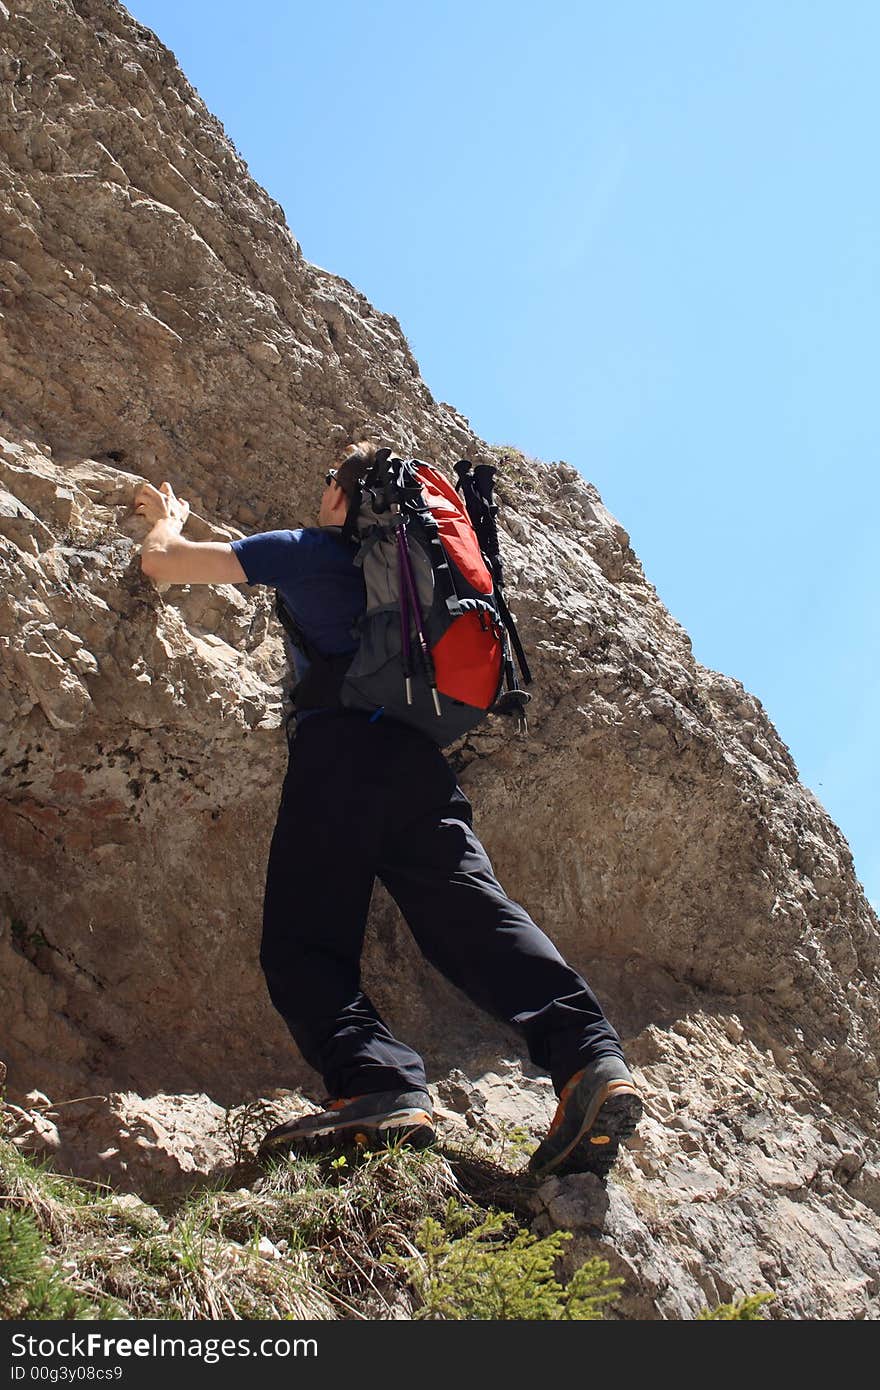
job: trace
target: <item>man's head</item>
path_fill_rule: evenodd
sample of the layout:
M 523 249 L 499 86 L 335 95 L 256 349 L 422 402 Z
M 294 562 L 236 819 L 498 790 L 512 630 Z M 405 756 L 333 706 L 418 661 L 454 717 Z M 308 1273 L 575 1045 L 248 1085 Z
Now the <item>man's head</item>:
M 319 527 L 344 525 L 351 502 L 358 497 L 360 484 L 366 472 L 375 460 L 377 446 L 370 441 L 360 441 L 348 445 L 342 453 L 339 464 L 327 476 L 321 501 L 318 522 Z

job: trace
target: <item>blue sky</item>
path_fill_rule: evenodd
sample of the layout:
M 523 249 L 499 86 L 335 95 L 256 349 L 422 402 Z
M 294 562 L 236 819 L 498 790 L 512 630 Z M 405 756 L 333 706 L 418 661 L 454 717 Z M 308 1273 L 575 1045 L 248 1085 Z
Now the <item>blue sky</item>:
M 576 465 L 627 529 L 651 583 L 691 635 L 697 660 L 737 677 L 760 698 L 808 784 L 849 839 L 859 879 L 880 906 L 880 846 L 877 823 L 880 590 L 877 574 L 880 315 L 880 183 L 877 178 L 879 7 L 871 0 L 708 3 L 704 0 L 635 0 L 614 6 L 589 0 L 548 0 L 544 7 L 501 0 L 336 1 L 332 7 L 272 0 L 135 0 L 129 9 L 171 49 L 262 185 L 280 202 L 307 258 L 355 283 L 377 307 L 398 316 L 433 395 L 456 405 L 485 439 Z

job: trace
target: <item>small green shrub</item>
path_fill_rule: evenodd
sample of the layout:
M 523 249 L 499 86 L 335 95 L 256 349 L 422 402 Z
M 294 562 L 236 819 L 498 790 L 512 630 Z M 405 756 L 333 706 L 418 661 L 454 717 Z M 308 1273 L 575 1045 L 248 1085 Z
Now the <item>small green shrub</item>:
M 704 1308 L 699 1315 L 698 1320 L 762 1320 L 762 1307 L 775 1298 L 775 1293 L 768 1291 L 763 1291 L 753 1295 L 747 1296 L 738 1301 L 720 1305 L 714 1309 Z
M 555 1277 L 554 1267 L 572 1233 L 557 1231 L 542 1239 L 521 1228 L 511 1237 L 505 1235 L 514 1220 L 508 1212 L 489 1212 L 478 1225 L 476 1216 L 451 1197 L 442 1222 L 428 1216 L 415 1234 L 419 1256 L 403 1257 L 389 1254 L 388 1259 L 402 1269 L 422 1304 L 413 1314 L 414 1318 L 462 1320 L 601 1320 L 604 1307 L 619 1296 L 617 1290 L 623 1280 L 609 1278 L 608 1262 L 594 1258 L 584 1263 L 564 1287 Z
M 11 935 L 14 943 L 26 954 L 48 944 L 45 937 L 40 929 L 30 929 L 21 918 L 12 918 L 10 924 Z
M 0 1319 L 67 1319 L 87 1315 L 88 1310 L 84 1302 L 65 1286 L 58 1270 L 50 1266 L 37 1226 L 29 1214 L 18 1211 L 0 1212 Z

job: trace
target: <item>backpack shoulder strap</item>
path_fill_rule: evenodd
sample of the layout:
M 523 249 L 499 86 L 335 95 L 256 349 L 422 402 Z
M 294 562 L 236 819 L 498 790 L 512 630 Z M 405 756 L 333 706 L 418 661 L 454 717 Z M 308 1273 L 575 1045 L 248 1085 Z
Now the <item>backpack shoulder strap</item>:
M 340 691 L 343 679 L 352 659 L 351 653 L 328 657 L 323 655 L 306 636 L 294 619 L 279 590 L 275 590 L 275 613 L 292 643 L 303 652 L 309 663 L 308 670 L 290 691 L 290 698 L 297 711 L 315 708 L 335 707 L 340 704 Z
M 294 645 L 301 649 L 311 663 L 316 657 L 319 661 L 322 659 L 295 621 L 288 607 L 284 601 L 280 589 L 275 589 L 275 614 Z

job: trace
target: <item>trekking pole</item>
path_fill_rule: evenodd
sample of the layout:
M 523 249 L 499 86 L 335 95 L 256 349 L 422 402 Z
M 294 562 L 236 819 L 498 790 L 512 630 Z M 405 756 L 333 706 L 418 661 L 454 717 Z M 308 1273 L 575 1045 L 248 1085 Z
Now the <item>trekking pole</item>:
M 507 689 L 498 699 L 494 707 L 497 713 L 515 714 L 519 733 L 527 733 L 526 706 L 530 699 L 529 693 L 520 687 L 513 659 L 514 652 L 526 685 L 532 679 L 525 654 L 512 616 L 503 595 L 504 577 L 496 519 L 498 507 L 494 500 L 493 492 L 496 469 L 494 465 L 480 463 L 472 468 L 468 460 L 461 460 L 456 466 L 458 489 L 462 492 L 483 553 L 493 578 L 495 598 L 501 625 L 502 656 L 504 679 Z
M 402 516 L 399 500 L 399 491 L 389 463 L 393 452 L 385 446 L 376 452 L 375 467 L 381 485 L 385 507 L 391 514 L 393 527 L 396 531 L 398 563 L 398 601 L 400 620 L 401 662 L 403 669 L 406 704 L 413 704 L 412 683 L 413 666 L 412 661 L 411 624 L 413 620 L 410 606 L 403 550 L 400 540 Z
M 401 633 L 401 652 L 407 705 L 413 705 L 412 689 L 412 665 L 410 625 L 411 621 L 408 593 L 404 575 L 404 566 L 403 551 L 398 538 L 398 580 Z
M 473 469 L 475 488 L 485 504 L 485 526 L 489 547 L 488 552 L 497 586 L 499 610 L 517 658 L 524 680 L 527 684 L 531 682 L 531 675 L 522 645 L 519 638 L 514 621 L 503 595 L 504 582 L 503 569 L 497 526 L 495 519 L 499 509 L 493 498 L 494 477 L 497 471 L 493 465 L 479 464 Z
M 399 559 L 415 624 L 420 653 L 425 674 L 431 693 L 437 717 L 442 717 L 442 710 L 440 705 L 436 683 L 436 675 L 426 636 L 423 617 L 419 600 L 405 528 L 405 523 L 401 515 L 398 530 Z
M 486 552 L 492 563 L 493 573 L 498 587 L 502 589 L 504 582 L 503 571 L 497 527 L 495 518 L 499 509 L 493 498 L 494 481 L 497 470 L 494 465 L 478 464 L 473 467 L 473 482 L 476 493 L 483 501 L 482 527 L 486 543 Z
M 376 465 L 383 488 L 385 503 L 392 515 L 392 525 L 397 532 L 402 651 L 405 663 L 409 660 L 409 670 L 404 663 L 404 674 L 407 703 L 412 704 L 410 623 L 414 626 L 424 672 L 432 697 L 437 717 L 443 718 L 436 685 L 436 675 L 427 639 L 406 533 L 406 520 L 400 500 L 401 485 L 391 469 L 391 449 L 383 448 L 377 452 Z

